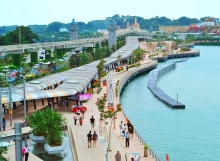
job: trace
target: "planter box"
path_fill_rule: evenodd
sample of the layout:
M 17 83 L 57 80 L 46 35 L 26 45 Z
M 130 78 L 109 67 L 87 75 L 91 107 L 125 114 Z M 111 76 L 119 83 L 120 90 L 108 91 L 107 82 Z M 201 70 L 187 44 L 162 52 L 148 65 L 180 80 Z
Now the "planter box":
M 64 144 L 60 145 L 62 146 L 57 146 L 51 147 L 49 144 L 45 143 L 44 145 L 44 149 L 50 154 L 60 153 L 64 151 L 66 147 L 66 145 Z
M 144 157 L 148 157 L 148 149 L 144 149 Z
M 45 141 L 45 137 L 43 136 L 35 136 L 32 134 L 29 135 L 29 136 L 32 141 L 36 143 L 44 143 Z

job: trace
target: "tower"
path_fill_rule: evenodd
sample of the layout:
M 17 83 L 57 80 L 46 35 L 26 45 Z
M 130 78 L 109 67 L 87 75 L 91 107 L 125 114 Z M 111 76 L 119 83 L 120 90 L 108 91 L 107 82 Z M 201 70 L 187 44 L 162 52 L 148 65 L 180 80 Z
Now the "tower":
M 127 22 L 127 29 L 129 29 L 129 22 Z
M 136 27 L 137 23 L 137 18 L 135 17 L 134 24 Z
M 75 19 L 73 19 L 70 25 L 70 41 L 73 40 L 79 39 L 78 38 L 78 26 L 76 22 L 75 23 Z
M 109 39 L 108 40 L 109 48 L 112 48 L 113 45 L 117 46 L 116 45 L 116 38 L 117 40 L 116 34 L 117 26 L 115 21 L 111 20 L 109 24 L 108 30 L 109 32 Z
M 149 36 L 152 37 L 153 33 L 153 29 L 151 25 L 149 28 Z

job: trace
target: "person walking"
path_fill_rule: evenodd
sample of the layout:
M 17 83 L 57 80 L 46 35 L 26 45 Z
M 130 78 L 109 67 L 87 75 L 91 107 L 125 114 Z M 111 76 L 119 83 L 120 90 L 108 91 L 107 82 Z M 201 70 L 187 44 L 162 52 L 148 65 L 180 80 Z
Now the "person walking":
M 87 134 L 88 142 L 88 148 L 91 147 L 92 137 L 91 131 Z
M 75 114 L 73 118 L 74 118 L 74 124 L 77 125 L 77 114 Z
M 97 143 L 98 135 L 97 136 L 96 131 L 94 131 L 93 138 L 93 147 L 96 147 Z
M 115 156 L 115 161 L 121 161 L 121 155 L 119 151 L 118 150 Z
M 120 136 L 122 136 L 122 132 L 123 122 L 122 120 L 119 126 L 120 130 Z
M 25 147 L 22 147 L 22 155 L 23 159 L 21 160 L 24 160 L 25 152 Z
M 129 143 L 130 135 L 129 136 L 128 132 L 126 132 L 125 137 L 125 141 L 126 147 L 129 147 Z
M 122 127 L 122 135 L 124 138 L 126 129 L 126 124 L 125 123 Z
M 130 140 L 131 139 L 133 138 L 133 136 L 134 130 L 133 125 L 131 125 L 128 130 L 128 131 L 131 136 Z
M 94 129 L 95 123 L 95 118 L 94 120 L 93 115 L 90 120 L 91 128 L 92 129 Z
M 3 131 L 5 131 L 6 123 L 6 122 L 5 118 L 2 118 L 2 121 Z
M 86 109 L 82 108 L 82 118 L 84 119 L 85 110 Z
M 79 122 L 81 126 L 83 122 L 83 118 L 81 117 L 80 116 L 79 121 Z
M 127 126 L 127 128 L 128 130 L 131 125 L 131 123 L 128 119 Z
M 29 153 L 30 149 L 29 149 L 27 144 L 25 148 L 24 146 L 25 156 L 25 161 L 28 161 Z

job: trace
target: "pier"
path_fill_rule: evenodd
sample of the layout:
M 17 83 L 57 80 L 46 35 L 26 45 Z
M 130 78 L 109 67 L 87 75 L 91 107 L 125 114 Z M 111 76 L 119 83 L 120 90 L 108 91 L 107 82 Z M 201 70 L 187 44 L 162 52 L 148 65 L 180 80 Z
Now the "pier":
M 157 68 L 149 73 L 147 85 L 148 87 L 154 95 L 158 97 L 159 99 L 172 108 L 177 109 L 185 109 L 185 105 L 180 102 L 179 101 L 174 99 L 167 95 L 164 91 L 159 88 L 156 84 L 158 77 L 159 77 L 165 74 L 176 67 L 176 63 L 186 61 L 186 59 L 183 59 L 177 62 L 172 63 L 163 67 L 164 68 Z

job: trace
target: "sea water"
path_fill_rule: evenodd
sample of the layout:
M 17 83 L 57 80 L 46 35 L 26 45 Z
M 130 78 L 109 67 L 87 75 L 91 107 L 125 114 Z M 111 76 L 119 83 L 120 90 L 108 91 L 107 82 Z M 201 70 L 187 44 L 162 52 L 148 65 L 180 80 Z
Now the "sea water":
M 154 151 L 162 160 L 165 160 L 165 154 L 169 154 L 170 161 L 199 161 L 203 160 L 210 161 L 216 161 L 220 160 L 219 153 L 220 155 L 220 47 L 195 46 L 195 48 L 200 49 L 200 57 L 191 57 L 186 62 L 178 63 L 176 68 L 160 78 L 156 84 L 167 94 L 176 100 L 178 92 L 178 101 L 179 101 L 187 106 L 184 110 L 175 110 L 170 108 L 156 98 L 147 87 L 147 81 L 148 73 L 139 76 L 129 83 L 124 89 L 121 95 L 121 103 L 125 112 L 138 132 Z M 166 62 L 158 64 L 159 67 L 174 60 L 172 59 Z

